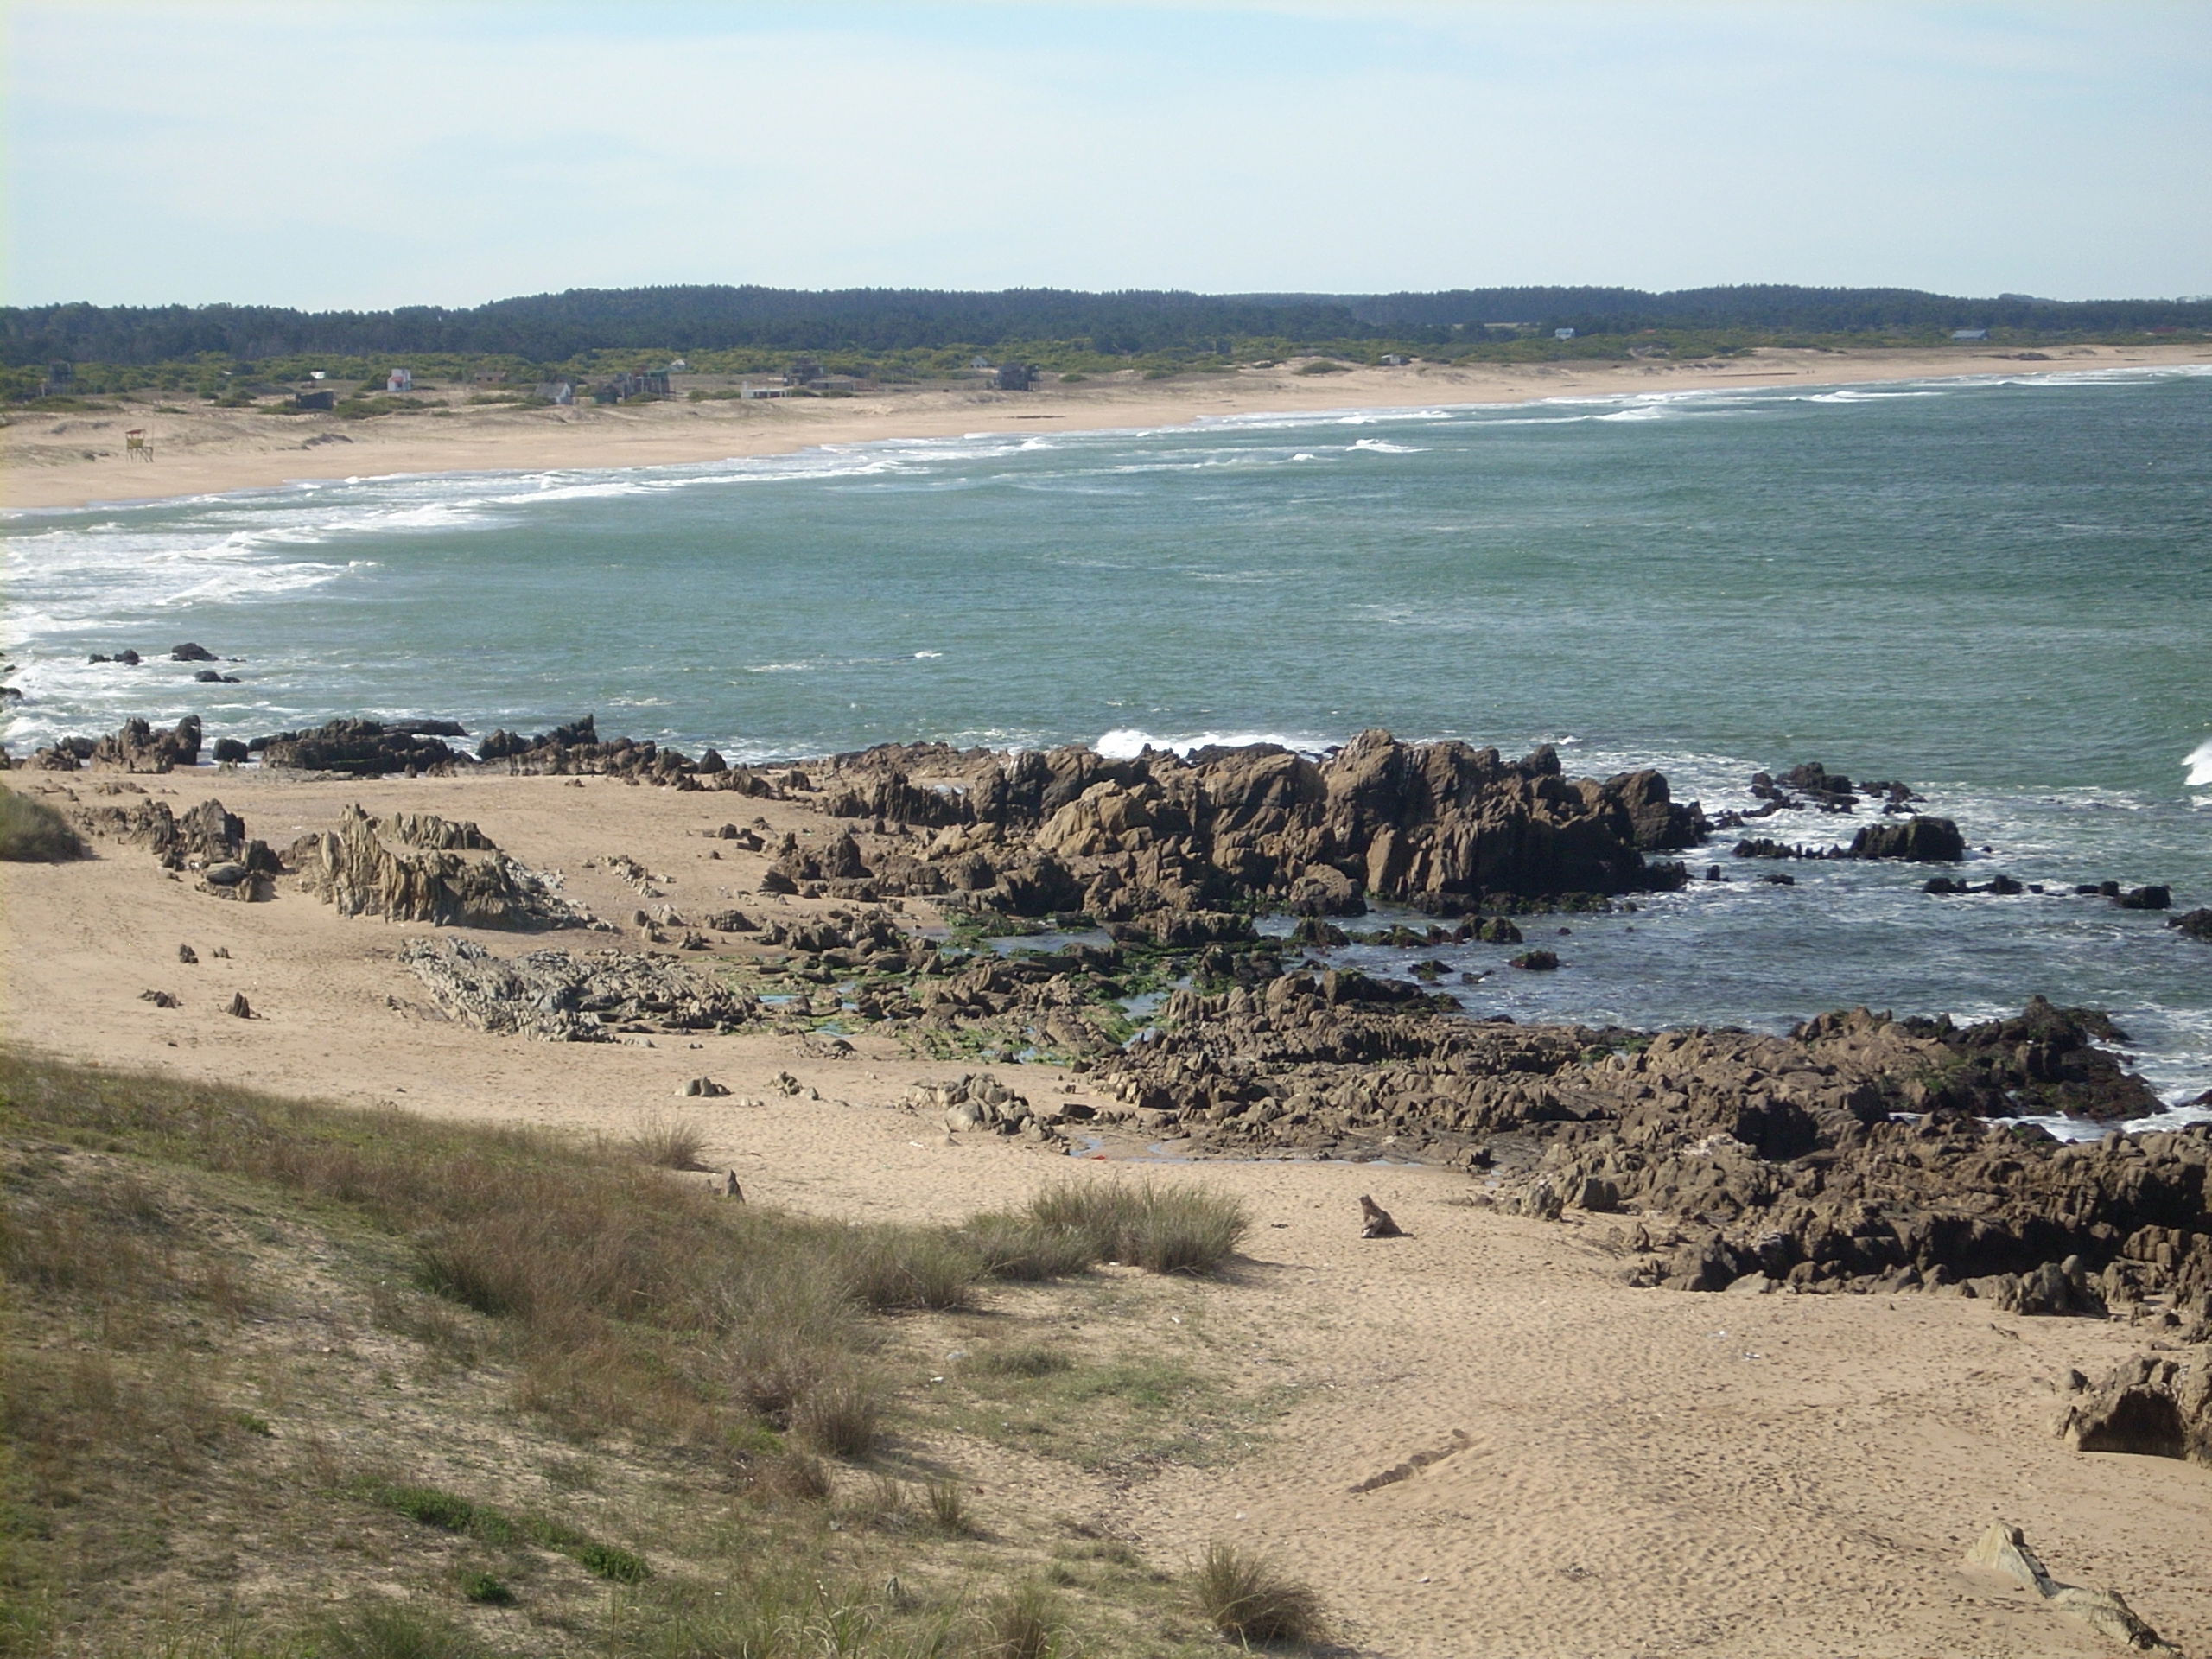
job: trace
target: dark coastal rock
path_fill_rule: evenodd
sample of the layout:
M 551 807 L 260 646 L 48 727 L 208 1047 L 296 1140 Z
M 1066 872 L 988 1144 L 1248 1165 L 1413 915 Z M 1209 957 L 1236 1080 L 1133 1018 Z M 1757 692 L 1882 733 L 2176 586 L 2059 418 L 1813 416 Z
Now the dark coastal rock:
M 142 717 L 128 720 L 116 733 L 95 741 L 76 738 L 59 740 L 51 749 L 40 751 L 34 762 L 57 770 L 73 770 L 81 764 L 115 767 L 135 773 L 162 773 L 196 764 L 202 742 L 202 727 L 198 716 L 186 715 L 172 729 L 156 728 Z
M 218 739 L 213 747 L 213 758 L 218 765 L 244 763 L 251 758 L 251 753 L 245 742 L 233 738 Z
M 667 957 L 611 950 L 581 953 L 543 950 L 506 960 L 470 940 L 416 936 L 403 944 L 399 958 L 423 982 L 447 1015 L 486 1031 L 559 1041 L 613 1041 L 625 1032 L 730 1032 L 759 1019 L 763 1010 L 759 1001 Z
M 264 841 L 248 837 L 244 819 L 226 810 L 219 800 L 208 799 L 178 817 L 165 802 L 153 798 L 126 807 L 99 805 L 79 809 L 73 816 L 78 827 L 96 836 L 148 848 L 166 869 L 210 871 L 225 866 L 238 868 L 242 875 L 213 884 L 226 889 L 236 889 L 245 877 L 257 879 L 242 894 L 226 891 L 224 896 L 268 897 L 265 880 L 283 873 L 282 862 Z
M 733 767 L 710 749 L 696 763 L 678 751 L 624 737 L 601 741 L 592 715 L 531 738 L 499 728 L 481 742 L 477 752 L 480 761 L 502 763 L 512 772 L 537 775 L 609 775 L 633 782 L 693 790 L 715 789 L 761 798 L 779 798 L 783 791 L 753 768 Z
M 546 879 L 501 855 L 469 824 L 449 825 L 430 815 L 401 815 L 387 824 L 349 805 L 336 832 L 311 833 L 294 843 L 287 857 L 300 871 L 303 887 L 346 915 L 377 915 L 392 920 L 501 929 L 538 930 L 590 925 L 592 918 L 562 898 Z
M 172 660 L 182 663 L 200 662 L 213 662 L 218 660 L 215 654 L 194 642 L 187 642 L 172 648 L 169 654 Z
M 2201 1344 L 2181 1355 L 2146 1354 L 2122 1363 L 2068 1408 L 2060 1430 L 2063 1438 L 2078 1451 L 2164 1457 L 2212 1465 L 2212 1347 Z
M 2181 931 L 2184 937 L 2212 944 L 2212 908 L 2198 908 L 2169 920 L 2167 925 Z
M 839 757 L 824 793 L 833 810 L 938 832 L 920 851 L 879 861 L 872 895 L 972 892 L 981 905 L 1026 917 L 1078 910 L 1111 924 L 1155 912 L 1217 912 L 1262 905 L 1311 915 L 1354 915 L 1378 899 L 1447 917 L 1468 914 L 1491 901 L 1556 900 L 1672 888 L 1688 880 L 1680 863 L 1646 861 L 1643 853 L 1692 844 L 1707 829 L 1697 807 L 1674 803 L 1660 773 L 1631 772 L 1606 780 L 1567 779 L 1549 747 L 1516 762 L 1460 743 L 1405 744 L 1372 731 L 1318 762 L 1271 744 L 1109 760 L 1082 747 L 1007 755 L 918 745 Z M 996 871 L 996 880 L 978 885 L 963 873 L 972 859 Z
M 1915 815 L 1901 823 L 1869 824 L 1859 829 L 1846 855 L 1856 859 L 1892 859 L 1913 861 L 1961 862 L 1966 852 L 1963 836 L 1952 819 Z
M 224 675 L 218 670 L 208 669 L 200 671 L 194 674 L 194 678 L 196 683 L 233 684 L 241 683 L 238 677 Z
M 2115 901 L 2120 907 L 2125 909 L 2164 911 L 2171 908 L 2172 898 L 2170 887 L 2163 885 L 2149 885 L 2137 887 L 2115 895 Z
M 253 740 L 248 750 L 259 754 L 264 766 L 366 778 L 391 773 L 444 772 L 467 759 L 442 741 L 442 734 L 459 734 L 461 728 L 449 721 L 423 721 L 388 725 L 376 721 L 340 719 L 311 730 L 282 733 Z
M 1554 951 L 1545 949 L 1535 949 L 1511 957 L 1510 966 L 1532 971 L 1554 971 L 1560 966 L 1560 960 Z

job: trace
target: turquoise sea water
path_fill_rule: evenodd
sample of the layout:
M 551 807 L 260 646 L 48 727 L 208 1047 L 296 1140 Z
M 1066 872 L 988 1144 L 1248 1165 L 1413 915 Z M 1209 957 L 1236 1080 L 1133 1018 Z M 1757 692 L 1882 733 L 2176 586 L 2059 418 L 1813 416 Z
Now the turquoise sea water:
M 10 746 L 197 711 L 214 734 L 253 735 L 352 713 L 531 729 L 594 711 L 603 729 L 766 760 L 921 737 L 1001 746 L 1266 737 L 1318 747 L 1370 726 L 1522 749 L 1550 740 L 1576 772 L 1656 764 L 1709 808 L 1746 804 L 1749 773 L 1813 758 L 1853 775 L 1908 779 L 1983 848 L 1967 877 L 2172 883 L 2181 906 L 2212 905 L 2212 372 L 2114 372 L 1236 419 L 1167 430 L 1074 435 L 1009 419 L 1011 435 L 848 447 L 784 458 L 665 468 L 346 482 L 134 507 L 18 514 L 7 520 L 5 644 L 27 698 L 8 717 Z M 1558 976 L 1498 974 L 1466 993 L 1479 1008 L 1647 1024 L 1692 1020 L 1770 1027 L 1840 1003 L 1986 1016 L 2034 993 L 2113 1007 L 2152 1077 L 2177 1100 L 2212 1087 L 2212 949 L 2070 893 L 1939 901 L 1916 891 L 1925 871 L 1802 865 L 1795 889 L 1758 887 L 1738 880 L 1655 899 L 1637 914 L 1574 923 Z M 133 646 L 153 658 L 188 638 L 234 659 L 237 687 L 194 685 L 185 664 L 88 665 L 86 654 Z M 1808 816 L 1766 832 L 1825 841 L 1853 826 Z

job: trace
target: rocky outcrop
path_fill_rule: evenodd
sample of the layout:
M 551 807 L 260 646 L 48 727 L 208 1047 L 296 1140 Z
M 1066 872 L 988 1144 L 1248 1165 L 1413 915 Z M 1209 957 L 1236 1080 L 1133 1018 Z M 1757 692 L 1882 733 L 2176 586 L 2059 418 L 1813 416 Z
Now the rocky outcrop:
M 224 897 L 253 899 L 269 897 L 269 881 L 283 872 L 280 859 L 262 840 L 249 838 L 244 820 L 211 798 L 177 817 L 165 802 L 149 798 L 126 807 L 100 805 L 80 809 L 73 815 L 78 826 L 96 836 L 149 849 L 166 869 L 204 872 L 203 887 Z
M 1024 1135 L 1032 1140 L 1052 1141 L 1060 1138 L 1046 1115 L 1032 1106 L 1030 1101 L 1009 1090 L 989 1073 L 969 1074 L 950 1084 L 918 1083 L 909 1091 L 906 1103 L 909 1109 L 938 1118 L 948 1131 L 978 1130 L 1006 1135 Z
M 2121 1363 L 2094 1387 L 2088 1387 L 2067 1408 L 2060 1430 L 2065 1440 L 2078 1451 L 2168 1457 L 2212 1465 L 2212 1346 L 2199 1344 L 2182 1353 L 2142 1355 Z
M 1957 862 L 1965 859 L 1965 840 L 1954 820 L 1915 815 L 1900 823 L 1870 823 L 1859 830 L 1846 855 L 1854 859 L 1888 859 L 1924 862 Z
M 442 740 L 466 734 L 456 722 L 431 721 L 387 725 L 372 720 L 339 719 L 311 730 L 283 733 L 252 740 L 248 753 L 259 753 L 264 766 L 363 777 L 397 773 L 416 774 L 448 772 L 467 759 Z
M 609 950 L 585 954 L 543 950 L 511 959 L 499 957 L 472 940 L 417 936 L 403 944 L 399 959 L 422 980 L 447 1015 L 489 1032 L 558 1041 L 610 1041 L 628 1032 L 731 1032 L 759 1020 L 763 1011 L 758 999 L 725 986 L 670 957 Z
M 1707 828 L 1697 807 L 1674 803 L 1662 775 L 1646 770 L 1603 780 L 1567 779 L 1548 747 L 1517 762 L 1456 742 L 1407 745 L 1373 731 L 1318 761 L 1269 744 L 1112 760 L 1080 747 L 1004 755 L 920 746 L 840 757 L 824 788 L 832 808 L 902 830 L 934 830 L 919 851 L 882 855 L 863 875 L 782 870 L 778 878 L 803 891 L 809 881 L 866 883 L 873 894 L 971 895 L 964 901 L 1024 916 L 1079 911 L 1106 922 L 1127 921 L 1149 912 L 1223 911 L 1260 906 L 1315 915 L 1358 914 L 1373 898 L 1446 915 L 1573 895 L 1614 895 L 1681 885 L 1681 865 L 1648 862 L 1643 855 L 1694 845 Z
M 616 776 L 628 781 L 696 790 L 721 790 L 760 798 L 781 798 L 784 791 L 759 772 L 745 767 L 731 767 L 717 752 L 708 748 L 696 761 L 677 750 L 623 737 L 602 741 L 596 732 L 594 716 L 588 716 L 531 738 L 499 728 L 481 742 L 477 752 L 480 761 L 501 763 L 511 772 L 531 774 Z
M 97 740 L 64 739 L 35 756 L 35 764 L 68 771 L 84 764 L 112 767 L 135 773 L 162 773 L 196 764 L 202 744 L 202 726 L 197 715 L 186 715 L 173 728 L 156 728 L 142 717 L 128 720 L 116 733 Z
M 438 848 L 422 850 L 357 806 L 347 807 L 336 831 L 309 834 L 293 844 L 288 856 L 308 891 L 334 905 L 343 915 L 379 915 L 391 920 L 499 929 L 545 929 L 588 925 L 591 918 L 562 898 L 551 880 L 511 861 L 477 836 L 485 850 L 476 853 Z M 435 818 L 422 814 L 407 819 L 410 833 L 435 841 L 450 838 Z
M 2198 908 L 2170 920 L 2166 925 L 2179 930 L 2186 938 L 2212 944 L 2212 908 Z

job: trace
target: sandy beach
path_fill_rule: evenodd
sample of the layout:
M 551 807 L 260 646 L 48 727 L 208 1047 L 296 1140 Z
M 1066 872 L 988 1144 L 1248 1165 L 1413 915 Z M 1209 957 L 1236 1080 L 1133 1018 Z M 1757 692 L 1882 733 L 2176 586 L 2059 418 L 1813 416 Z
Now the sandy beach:
M 855 397 L 530 409 L 467 404 L 466 389 L 431 395 L 423 414 L 359 419 L 177 405 L 143 394 L 98 413 L 11 415 L 0 435 L 0 504 L 13 509 L 61 508 L 276 486 L 295 480 L 457 472 L 643 467 L 782 454 L 816 446 L 1014 430 L 1090 430 L 1166 426 L 1257 413 L 1485 404 L 1760 386 L 1848 385 L 1955 376 L 2031 374 L 2212 363 L 2212 349 L 2194 344 L 2056 346 L 2047 354 L 1970 346 L 1932 352 L 1761 350 L 1739 359 L 1457 367 L 1425 364 L 1305 375 L 1295 363 L 1153 381 L 1129 373 L 1021 393 L 964 390 L 897 391 Z M 124 439 L 141 429 L 149 448 L 133 456 Z
M 1416 1655 L 2089 1656 L 2108 1651 L 2097 1637 L 1961 1559 L 1993 1519 L 2019 1524 L 2062 1577 L 2113 1586 L 2184 1651 L 2212 1647 L 2212 1590 L 2197 1544 L 2212 1535 L 2212 1490 L 2200 1467 L 2163 1458 L 2077 1455 L 2052 1432 L 2069 1367 L 2096 1375 L 2146 1341 L 2124 1320 L 2020 1318 L 1955 1295 L 1703 1296 L 1627 1287 L 1617 1217 L 1537 1221 L 1483 1207 L 1481 1174 L 1394 1164 L 1158 1161 L 1135 1137 L 1101 1146 L 1170 1181 L 1205 1180 L 1242 1195 L 1257 1222 L 1246 1264 L 1226 1281 L 1179 1288 L 1179 1312 L 1289 1402 L 1242 1459 L 1090 1480 L 1007 1451 L 978 1478 L 1045 1509 L 1094 1516 L 1165 1560 L 1221 1535 L 1269 1545 L 1323 1590 L 1362 1653 Z M 939 1221 L 1027 1196 L 1076 1167 L 1062 1151 L 945 1128 L 903 1104 L 911 1085 L 963 1072 L 867 1033 L 834 1059 L 789 1033 L 654 1037 L 652 1045 L 550 1043 L 486 1033 L 445 1018 L 396 953 L 423 926 L 344 917 L 285 880 L 269 903 L 226 903 L 164 872 L 145 849 L 104 840 L 86 862 L 0 866 L 8 1040 L 60 1056 L 443 1116 L 620 1135 L 652 1112 L 694 1113 L 708 1131 L 709 1162 L 734 1169 L 756 1199 L 829 1216 Z M 139 776 L 16 772 L 7 785 L 66 806 L 221 801 L 274 848 L 334 823 L 347 804 L 466 819 L 638 945 L 639 886 L 608 863 L 618 854 L 644 867 L 664 903 L 695 911 L 734 903 L 786 920 L 817 914 L 828 902 L 760 893 L 767 858 L 704 836 L 731 817 L 819 839 L 829 831 L 810 806 L 551 776 L 340 779 L 246 769 Z M 611 419 L 567 437 L 601 463 L 677 458 L 688 444 L 826 441 L 827 431 L 785 425 L 673 429 Z M 1048 1065 L 999 1068 L 1029 1097 L 1088 1098 L 1085 1077 Z M 1083 399 L 1084 417 L 1135 424 L 1175 405 L 1148 391 Z M 190 463 L 235 483 L 276 480 L 285 457 L 245 452 Z M 1410 1237 L 1362 1241 L 1356 1200 L 1369 1192 L 1395 1211 Z M 731 1087 L 729 1099 L 678 1101 L 683 1081 L 707 1074 Z M 534 947 L 512 936 L 441 929 L 504 955 Z M 542 944 L 596 950 L 607 936 L 566 933 Z M 486 440 L 510 465 L 535 437 Z M 1345 402 L 1343 376 L 1314 391 L 1317 402 Z M 250 1000 L 251 1020 L 219 1012 L 234 992 Z M 840 433 L 864 424 L 859 410 L 830 409 Z M 1418 1471 L 1354 1491 L 1418 1455 Z

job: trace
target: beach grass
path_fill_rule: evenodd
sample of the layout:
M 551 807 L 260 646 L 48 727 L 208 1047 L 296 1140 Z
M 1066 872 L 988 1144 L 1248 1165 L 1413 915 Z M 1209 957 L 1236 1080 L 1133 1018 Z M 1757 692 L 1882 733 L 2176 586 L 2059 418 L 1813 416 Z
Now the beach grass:
M 610 1145 L 283 1099 L 248 1090 L 0 1054 L 0 1654 L 156 1653 L 264 1659 L 353 1655 L 849 1655 L 1195 1653 L 1215 1638 L 1161 1618 L 1154 1579 L 1117 1567 L 1050 1598 L 1036 1586 L 1032 1527 L 976 1516 L 957 1471 L 958 1436 L 918 1465 L 902 1437 L 942 1414 L 909 1380 L 907 1321 L 985 1321 L 1007 1363 L 979 1375 L 1001 1418 L 1077 1417 L 1096 1462 L 1167 1439 L 1210 1389 L 1182 1360 L 1129 1339 L 1114 1357 L 1061 1360 L 1039 1307 L 975 1308 L 985 1262 L 954 1229 L 849 1225 L 720 1201 Z M 1084 1281 L 1001 1295 L 1086 1300 L 1109 1319 L 1144 1288 Z
M 55 809 L 10 789 L 0 789 L 0 860 L 31 862 L 57 862 L 88 857 L 91 854 L 83 840 Z

